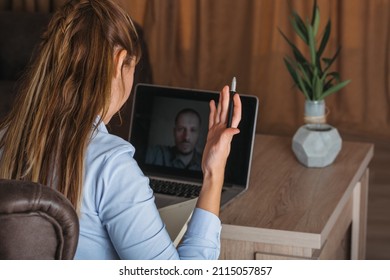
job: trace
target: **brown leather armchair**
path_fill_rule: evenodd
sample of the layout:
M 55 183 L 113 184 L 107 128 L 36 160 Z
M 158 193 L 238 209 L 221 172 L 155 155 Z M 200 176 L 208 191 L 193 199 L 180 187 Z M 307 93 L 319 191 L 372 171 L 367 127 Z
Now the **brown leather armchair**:
M 79 234 L 79 223 L 77 215 L 71 203 L 59 192 L 41 184 L 16 180 L 10 180 L 0 179 L 0 259 L 37 259 L 41 260 L 60 259 L 73 259 L 77 246 Z

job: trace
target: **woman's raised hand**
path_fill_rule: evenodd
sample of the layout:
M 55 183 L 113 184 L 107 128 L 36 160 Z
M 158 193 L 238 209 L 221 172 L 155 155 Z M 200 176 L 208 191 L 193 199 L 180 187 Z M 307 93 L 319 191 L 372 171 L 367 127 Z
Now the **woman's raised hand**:
M 234 102 L 232 124 L 230 128 L 227 128 L 228 111 L 229 101 L 229 87 L 225 86 L 221 91 L 217 108 L 213 99 L 210 103 L 209 128 L 207 139 L 202 159 L 202 170 L 204 176 L 202 190 L 198 202 L 198 207 L 208 210 L 218 215 L 219 211 L 220 197 L 223 183 L 226 164 L 230 151 L 231 142 L 234 135 L 239 133 L 238 125 L 239 125 L 241 118 L 241 112 L 242 108 L 240 98 L 238 94 L 234 94 L 233 98 Z

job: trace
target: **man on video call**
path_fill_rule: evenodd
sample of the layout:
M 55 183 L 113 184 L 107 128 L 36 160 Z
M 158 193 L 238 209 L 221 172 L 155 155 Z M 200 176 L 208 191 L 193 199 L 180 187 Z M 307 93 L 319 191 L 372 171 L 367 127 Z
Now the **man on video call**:
M 200 130 L 201 118 L 198 112 L 190 108 L 185 108 L 178 112 L 175 118 L 175 124 L 173 132 L 175 144 L 174 146 L 161 146 L 163 145 L 156 146 L 148 150 L 146 157 L 146 163 L 171 167 L 201 171 L 201 164 L 202 154 L 195 149 L 198 141 Z

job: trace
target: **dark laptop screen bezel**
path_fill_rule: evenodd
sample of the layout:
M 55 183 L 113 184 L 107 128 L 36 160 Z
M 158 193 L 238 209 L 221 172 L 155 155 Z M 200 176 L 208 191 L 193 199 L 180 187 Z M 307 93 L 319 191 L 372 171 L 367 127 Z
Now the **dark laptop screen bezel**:
M 147 176 L 164 177 L 168 179 L 179 179 L 201 183 L 202 179 L 202 171 L 197 171 L 185 170 L 176 168 L 153 165 L 145 163 L 146 150 L 148 145 L 149 131 L 153 107 L 152 105 L 154 98 L 161 97 L 182 99 L 187 102 L 190 101 L 198 101 L 208 103 L 212 100 L 218 102 L 219 92 L 162 86 L 147 84 L 136 84 L 130 127 L 129 141 L 136 149 L 134 157 L 142 170 Z M 231 149 L 226 168 L 225 177 L 225 186 L 239 186 L 246 187 L 249 179 L 249 172 L 252 153 L 256 122 L 257 117 L 258 103 L 257 96 L 241 95 L 242 107 L 242 118 L 239 127 L 240 133 L 233 138 Z M 203 125 L 208 125 L 208 119 L 203 121 Z

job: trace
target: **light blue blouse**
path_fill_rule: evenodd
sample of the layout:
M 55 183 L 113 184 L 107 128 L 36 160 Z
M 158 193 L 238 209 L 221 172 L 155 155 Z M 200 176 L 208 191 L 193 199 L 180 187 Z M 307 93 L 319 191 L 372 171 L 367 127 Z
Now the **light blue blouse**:
M 149 186 L 149 180 L 142 172 L 133 157 L 135 150 L 131 144 L 116 136 L 109 134 L 104 124 L 102 122 L 96 130 L 88 147 L 86 153 L 84 186 L 80 217 L 80 234 L 75 259 L 217 259 L 220 251 L 220 238 L 221 224 L 219 218 L 210 212 L 197 208 L 195 209 L 181 244 L 175 248 L 167 232 L 154 202 L 153 192 Z

